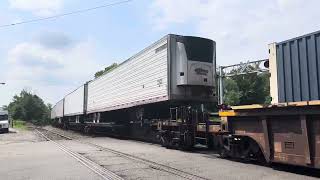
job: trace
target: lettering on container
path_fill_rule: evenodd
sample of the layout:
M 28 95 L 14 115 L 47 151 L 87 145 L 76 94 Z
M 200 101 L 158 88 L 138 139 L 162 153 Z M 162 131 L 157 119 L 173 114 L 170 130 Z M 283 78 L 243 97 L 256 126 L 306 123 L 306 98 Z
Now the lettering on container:
M 197 74 L 202 75 L 207 75 L 208 74 L 208 70 L 207 70 L 200 68 L 196 68 L 195 71 Z
M 294 142 L 285 142 L 285 149 L 294 149 Z

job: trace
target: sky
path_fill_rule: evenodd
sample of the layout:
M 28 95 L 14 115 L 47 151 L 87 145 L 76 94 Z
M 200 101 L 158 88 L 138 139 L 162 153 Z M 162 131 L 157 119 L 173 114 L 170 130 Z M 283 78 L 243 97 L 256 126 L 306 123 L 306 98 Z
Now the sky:
M 266 1 L 258 0 L 134 0 L 128 3 L 96 10 L 84 13 L 38 22 L 0 28 L 0 82 L 6 82 L 5 86 L 0 86 L 0 105 L 6 105 L 11 102 L 14 95 L 25 89 L 40 96 L 47 103 L 54 104 L 66 95 L 87 81 L 93 78 L 95 72 L 115 62 L 120 63 L 159 39 L 169 33 L 184 35 L 199 36 L 212 39 L 217 42 L 217 65 L 229 65 L 249 61 L 268 58 L 268 43 L 278 42 L 304 34 L 320 30 L 320 10 L 320 0 L 272 0 Z M 117 2 L 122 0 L 0 0 L 0 25 L 15 23 L 37 18 L 43 18 L 73 11 Z

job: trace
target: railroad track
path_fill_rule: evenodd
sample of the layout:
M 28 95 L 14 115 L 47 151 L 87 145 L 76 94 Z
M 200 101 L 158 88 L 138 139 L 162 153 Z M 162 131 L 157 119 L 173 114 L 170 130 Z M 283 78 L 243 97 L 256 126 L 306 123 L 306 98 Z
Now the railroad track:
M 96 163 L 78 153 L 74 152 L 65 146 L 51 139 L 48 133 L 43 132 L 44 130 L 51 133 L 58 135 L 66 139 L 71 139 L 59 134 L 51 132 L 45 129 L 40 128 L 36 128 L 35 131 L 48 141 L 49 141 L 55 144 L 60 149 L 65 152 L 72 157 L 85 166 L 104 179 L 109 180 L 123 180 L 123 178 L 108 170 Z
M 78 140 L 60 133 L 51 130 L 43 129 L 44 130 L 62 137 L 68 140 L 72 140 L 85 144 L 95 147 L 103 151 L 109 152 L 124 158 L 131 160 L 148 165 L 149 167 L 154 169 L 172 174 L 186 179 L 190 179 L 195 180 L 193 179 L 202 180 L 208 180 L 208 178 L 203 177 L 187 172 L 180 170 L 176 168 L 165 165 L 152 161 L 142 158 L 129 154 L 118 151 L 108 148 L 98 145 L 94 143 L 83 141 Z

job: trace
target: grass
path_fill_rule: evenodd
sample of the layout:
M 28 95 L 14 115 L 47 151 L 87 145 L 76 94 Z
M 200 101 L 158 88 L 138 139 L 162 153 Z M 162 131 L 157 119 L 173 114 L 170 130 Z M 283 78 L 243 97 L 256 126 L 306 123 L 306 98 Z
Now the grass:
M 13 128 L 21 130 L 27 130 L 26 122 L 25 121 L 17 120 L 13 120 Z

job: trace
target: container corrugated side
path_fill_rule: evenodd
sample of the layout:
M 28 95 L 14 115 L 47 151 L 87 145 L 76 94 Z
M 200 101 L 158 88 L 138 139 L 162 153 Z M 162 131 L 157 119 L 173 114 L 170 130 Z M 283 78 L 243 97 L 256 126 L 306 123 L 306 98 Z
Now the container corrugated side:
M 110 72 L 88 83 L 88 99 L 87 112 L 90 113 L 124 108 L 144 104 L 168 100 L 168 84 L 167 80 L 168 72 L 167 68 L 168 64 L 167 51 L 168 51 L 167 44 L 167 37 L 160 40 L 126 61 L 118 67 Z
M 269 44 L 270 56 L 271 88 L 271 92 L 274 103 L 319 100 L 320 98 L 320 32 L 313 33 L 278 43 Z
M 67 116 L 79 115 L 84 113 L 84 85 L 83 85 L 77 89 L 69 94 L 64 98 L 64 115 Z

